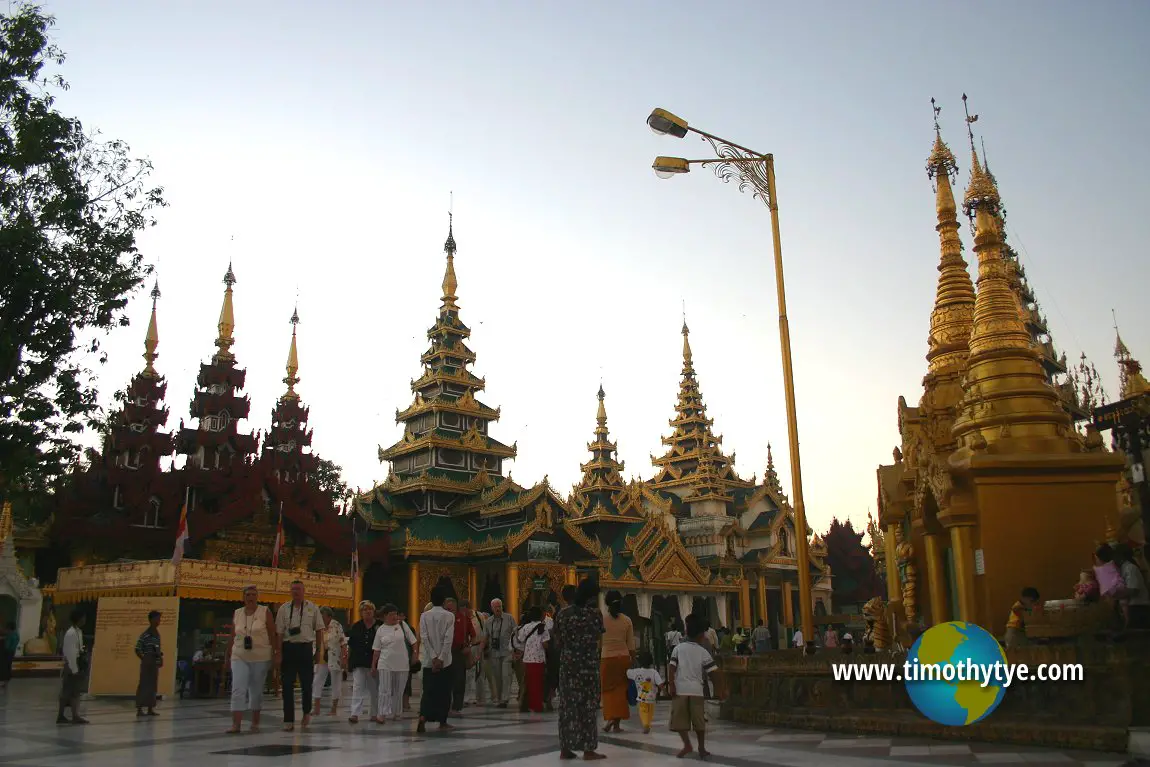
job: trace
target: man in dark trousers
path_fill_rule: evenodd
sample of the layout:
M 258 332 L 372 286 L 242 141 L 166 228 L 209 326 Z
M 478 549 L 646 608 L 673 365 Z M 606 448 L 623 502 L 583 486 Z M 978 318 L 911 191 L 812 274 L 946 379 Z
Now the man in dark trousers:
M 472 647 L 475 641 L 475 632 L 471 616 L 470 603 L 466 600 L 457 601 L 449 597 L 444 603 L 445 609 L 454 614 L 454 629 L 452 645 L 452 662 L 450 667 L 452 676 L 452 700 L 451 713 L 456 716 L 462 716 L 466 687 L 466 679 Z
M 306 728 L 311 721 L 312 691 L 314 664 L 318 661 L 319 650 L 324 644 L 324 626 L 319 609 L 314 603 L 304 598 L 304 584 L 297 579 L 291 583 L 291 601 L 281 606 L 277 612 L 276 623 L 277 632 L 282 643 L 281 675 L 285 731 L 294 731 L 295 711 L 294 686 L 298 676 L 300 684 L 303 716 L 301 728 Z

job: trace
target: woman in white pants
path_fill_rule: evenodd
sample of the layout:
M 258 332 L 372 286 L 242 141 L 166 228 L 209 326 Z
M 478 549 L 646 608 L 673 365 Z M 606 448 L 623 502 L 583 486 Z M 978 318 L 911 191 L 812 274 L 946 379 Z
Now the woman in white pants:
M 347 639 L 341 624 L 333 619 L 332 610 L 327 606 L 319 608 L 324 625 L 324 647 L 320 653 L 320 661 L 315 667 L 312 687 L 314 699 L 312 710 L 318 714 L 321 709 L 321 703 L 324 688 L 330 674 L 331 680 L 332 717 L 336 715 L 342 686 L 342 671 L 346 665 Z
M 373 648 L 373 666 L 379 682 L 379 715 L 377 721 L 384 723 L 389 719 L 399 722 L 403 709 L 403 695 L 410 671 L 408 647 L 416 644 L 414 633 L 403 623 L 398 621 L 398 607 L 389 604 L 382 608 L 383 624 L 376 633 Z
M 353 682 L 351 712 L 348 722 L 356 724 L 363 713 L 366 703 L 371 719 L 377 722 L 378 685 L 373 662 L 373 648 L 375 635 L 380 626 L 375 617 L 375 606 L 371 601 L 365 600 L 358 605 L 362 618 L 350 627 L 348 634 L 348 667 L 352 672 Z
M 280 644 L 273 615 L 267 607 L 258 603 L 258 592 L 255 586 L 247 586 L 243 592 L 244 606 L 236 610 L 233 616 L 233 633 L 228 647 L 225 665 L 231 670 L 232 678 L 231 702 L 232 726 L 227 732 L 233 734 L 240 733 L 244 711 L 251 711 L 251 732 L 259 732 L 263 694 L 267 672 L 273 661 L 278 665 L 280 661 Z

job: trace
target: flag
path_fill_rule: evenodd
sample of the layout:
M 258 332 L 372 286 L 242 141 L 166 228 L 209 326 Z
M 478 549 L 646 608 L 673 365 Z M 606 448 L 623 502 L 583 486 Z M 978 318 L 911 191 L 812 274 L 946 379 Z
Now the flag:
M 357 580 L 359 573 L 359 563 L 358 540 L 354 515 L 352 521 L 352 531 L 353 535 L 351 561 L 351 577 L 353 581 Z
M 281 505 L 279 519 L 273 552 L 272 563 L 272 568 L 278 568 L 280 555 L 284 545 L 283 512 L 283 503 L 281 500 Z
M 186 488 L 185 498 L 185 502 L 182 508 L 179 521 L 175 545 L 171 561 L 174 565 L 178 565 L 182 560 L 185 550 L 186 543 L 189 538 L 187 518 L 188 508 L 188 498 L 189 492 Z

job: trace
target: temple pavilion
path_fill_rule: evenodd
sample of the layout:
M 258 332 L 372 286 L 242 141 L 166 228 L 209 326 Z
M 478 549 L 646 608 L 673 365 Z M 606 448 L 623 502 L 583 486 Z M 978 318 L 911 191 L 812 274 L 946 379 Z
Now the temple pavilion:
M 387 566 L 367 569 L 362 593 L 406 594 L 408 614 L 419 614 L 435 583 L 449 582 L 457 596 L 485 605 L 498 596 L 516 616 L 527 606 L 545 603 L 566 584 L 596 574 L 603 589 L 619 589 L 625 596 L 624 609 L 654 633 L 669 619 L 699 611 L 719 626 L 747 626 L 762 620 L 785 642 L 798 614 L 797 567 L 811 569 L 817 613 L 830 610 L 831 574 L 825 562 L 825 545 L 815 536 L 806 563 L 796 560 L 796 534 L 794 515 L 770 458 L 763 482 L 739 477 L 707 415 L 692 357 L 688 327 L 683 325 L 683 366 L 671 435 L 662 439 L 667 452 L 652 459 L 656 474 L 647 481 L 625 481 L 608 429 L 605 393 L 600 386 L 594 428 L 580 482 L 564 497 L 545 479 L 529 488 L 514 482 L 504 462 L 517 456 L 517 445 L 498 440 L 492 433 L 501 411 L 479 401 L 486 382 L 471 371 L 477 355 L 466 345 L 471 331 L 461 320 L 455 264 L 457 244 L 449 221 L 441 305 L 427 336 L 430 346 L 421 358 L 422 371 L 411 383 L 413 401 L 395 415 L 403 430 L 397 442 L 378 451 L 379 460 L 390 465 L 385 481 L 354 498 L 354 509 L 374 531 L 387 532 L 392 546 Z

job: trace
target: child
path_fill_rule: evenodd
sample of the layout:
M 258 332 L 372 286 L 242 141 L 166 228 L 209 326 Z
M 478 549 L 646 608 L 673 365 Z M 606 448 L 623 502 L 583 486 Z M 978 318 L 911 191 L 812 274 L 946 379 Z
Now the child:
M 1020 647 L 1026 644 L 1025 622 L 1027 617 L 1033 613 L 1040 597 L 1039 592 L 1033 587 L 1027 587 L 1022 590 L 1019 601 L 1015 602 L 1011 609 L 1011 613 L 1006 626 L 1005 645 L 1008 648 Z
M 705 686 L 718 669 L 709 652 L 700 644 L 709 626 L 708 621 L 692 613 L 686 620 L 686 639 L 675 648 L 669 663 L 669 688 L 672 698 L 670 729 L 679 733 L 684 746 L 677 755 L 680 759 L 693 751 L 689 735 L 692 728 L 696 734 L 700 759 L 710 756 L 705 747 Z
M 651 652 L 645 650 L 639 653 L 638 660 L 640 668 L 631 669 L 627 671 L 628 678 L 635 683 L 637 690 L 639 715 L 644 734 L 649 734 L 659 690 L 664 681 L 659 673 L 654 667 L 654 661 Z
M 1080 579 L 1075 588 L 1075 597 L 1077 601 L 1084 603 L 1089 603 L 1098 602 L 1100 595 L 1100 587 L 1093 569 L 1088 569 L 1080 571 Z

